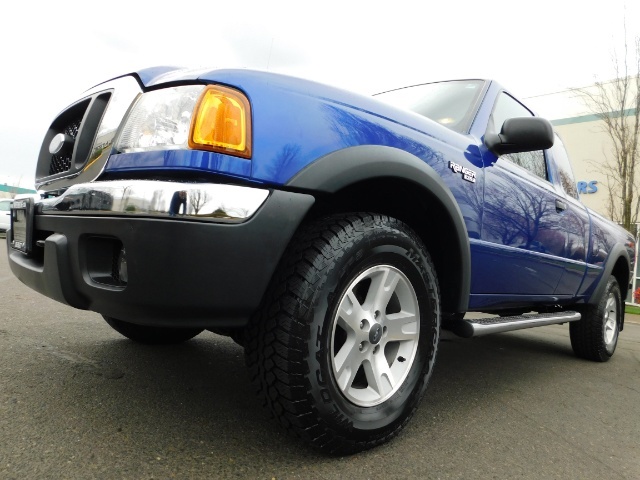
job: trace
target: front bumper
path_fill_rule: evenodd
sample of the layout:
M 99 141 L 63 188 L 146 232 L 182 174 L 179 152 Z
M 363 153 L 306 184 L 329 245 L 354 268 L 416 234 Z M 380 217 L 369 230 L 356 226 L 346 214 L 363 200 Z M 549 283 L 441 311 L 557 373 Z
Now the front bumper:
M 229 215 L 229 206 L 242 204 L 238 200 L 246 187 L 223 186 L 223 190 L 200 184 L 175 184 L 167 182 L 131 182 L 129 189 L 108 189 L 105 181 L 76 187 L 62 197 L 37 205 L 34 221 L 34 238 L 38 243 L 30 257 L 11 248 L 7 239 L 10 266 L 15 275 L 29 287 L 59 302 L 138 324 L 181 327 L 241 327 L 258 307 L 285 248 L 314 200 L 310 195 L 280 191 L 266 191 L 263 200 L 249 202 L 250 206 L 237 207 L 238 216 Z M 176 215 L 170 208 L 171 193 L 190 187 L 202 191 L 226 191 L 226 196 L 197 211 L 189 205 Z M 115 282 L 111 274 L 122 251 L 126 252 L 127 282 Z M 132 195 L 134 191 L 154 192 L 156 207 L 146 208 L 141 196 Z M 134 202 L 123 200 L 127 194 Z M 165 200 L 157 200 L 163 191 Z M 251 205 L 258 205 L 253 214 Z

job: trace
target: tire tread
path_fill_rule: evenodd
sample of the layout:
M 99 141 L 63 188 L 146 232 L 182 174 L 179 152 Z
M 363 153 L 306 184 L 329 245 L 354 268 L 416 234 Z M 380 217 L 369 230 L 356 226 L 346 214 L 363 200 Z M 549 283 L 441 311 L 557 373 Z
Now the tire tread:
M 579 309 L 583 318 L 579 321 L 570 323 L 570 337 L 571 345 L 576 356 L 585 359 L 600 362 L 606 362 L 613 356 L 607 352 L 603 336 L 603 327 L 602 318 L 609 292 L 613 290 L 617 292 L 619 308 L 624 308 L 621 300 L 619 287 L 615 277 L 611 277 L 600 301 L 595 305 L 586 305 Z M 620 323 L 618 318 L 618 329 Z
M 304 320 L 309 310 L 313 309 L 327 269 L 331 269 L 343 252 L 368 230 L 373 228 L 399 232 L 410 235 L 417 245 L 423 244 L 413 231 L 396 219 L 378 214 L 360 213 L 330 216 L 303 227 L 292 241 L 284 255 L 279 268 L 263 300 L 263 306 L 251 320 L 246 330 L 245 345 L 246 362 L 260 402 L 289 433 L 326 452 L 337 454 L 355 453 L 386 442 L 403 428 L 415 411 L 422 395 L 418 395 L 409 415 L 389 434 L 371 441 L 358 441 L 341 435 L 328 425 L 314 412 L 315 408 L 310 398 L 311 385 L 305 378 L 309 371 L 305 359 L 311 353 L 300 348 L 314 334 Z M 439 304 L 437 287 L 428 294 L 437 298 L 435 303 Z M 432 272 L 436 270 L 431 263 Z

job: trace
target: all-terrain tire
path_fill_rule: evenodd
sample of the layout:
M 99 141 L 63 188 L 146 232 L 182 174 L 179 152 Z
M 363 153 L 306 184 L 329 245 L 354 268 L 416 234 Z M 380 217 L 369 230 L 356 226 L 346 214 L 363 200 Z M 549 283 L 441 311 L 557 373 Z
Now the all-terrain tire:
M 264 306 L 248 325 L 245 344 L 246 360 L 260 399 L 288 431 L 315 447 L 334 454 L 348 454 L 371 448 L 387 441 L 399 433 L 414 413 L 425 391 L 434 366 L 439 338 L 440 308 L 438 285 L 434 266 L 421 240 L 406 224 L 388 216 L 361 213 L 332 216 L 315 222 L 301 229 L 285 252 L 278 271 L 265 297 Z
M 196 328 L 173 328 L 157 327 L 135 324 L 102 315 L 106 322 L 115 330 L 124 336 L 139 343 L 154 345 L 162 345 L 177 344 L 189 340 L 201 333 L 204 329 Z
M 586 305 L 580 309 L 583 318 L 579 321 L 570 323 L 570 337 L 572 348 L 577 356 L 586 359 L 601 362 L 607 362 L 614 353 L 617 345 L 619 331 L 624 313 L 624 307 L 619 286 L 615 277 L 611 276 L 600 300 L 597 305 Z

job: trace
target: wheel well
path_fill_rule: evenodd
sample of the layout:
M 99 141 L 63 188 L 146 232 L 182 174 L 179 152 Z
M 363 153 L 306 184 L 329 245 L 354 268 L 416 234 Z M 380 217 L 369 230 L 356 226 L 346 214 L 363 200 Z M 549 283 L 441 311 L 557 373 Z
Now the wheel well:
M 624 327 L 624 303 L 627 297 L 629 286 L 629 282 L 631 273 L 629 264 L 625 258 L 621 257 L 616 262 L 611 273 L 617 280 L 620 291 L 623 304 L 622 306 L 623 312 L 621 316 L 621 322 L 619 326 L 620 331 L 622 331 Z
M 455 312 L 459 303 L 462 265 L 464 259 L 454 247 L 458 242 L 454 225 L 446 209 L 436 197 L 427 190 L 414 183 L 400 179 L 384 178 L 369 180 L 350 185 L 335 193 L 317 196 L 315 205 L 308 214 L 307 219 L 335 213 L 362 211 L 389 215 L 402 221 L 411 227 L 424 242 L 435 266 L 439 282 L 442 307 L 443 312 Z
M 616 262 L 612 271 L 612 274 L 616 279 L 618 283 L 623 301 L 626 299 L 628 293 L 629 287 L 630 266 L 626 260 L 621 256 Z

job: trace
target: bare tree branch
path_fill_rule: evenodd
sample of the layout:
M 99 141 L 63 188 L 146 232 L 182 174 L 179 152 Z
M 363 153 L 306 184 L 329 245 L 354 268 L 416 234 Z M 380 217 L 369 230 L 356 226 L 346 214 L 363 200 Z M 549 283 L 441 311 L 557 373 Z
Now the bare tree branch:
M 634 61 L 629 60 L 630 55 L 626 32 L 626 19 L 624 25 L 624 40 L 622 57 L 614 50 L 611 56 L 612 65 L 616 78 L 609 82 L 596 81 L 594 86 L 590 87 L 575 89 L 591 112 L 602 122 L 603 130 L 611 140 L 611 151 L 606 154 L 607 161 L 598 165 L 598 169 L 606 178 L 609 192 L 607 209 L 612 220 L 620 223 L 631 232 L 633 224 L 637 223 L 640 210 L 640 180 L 637 169 L 640 153 L 638 145 L 640 138 L 640 37 L 634 38 Z

